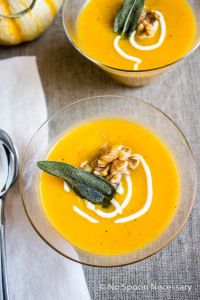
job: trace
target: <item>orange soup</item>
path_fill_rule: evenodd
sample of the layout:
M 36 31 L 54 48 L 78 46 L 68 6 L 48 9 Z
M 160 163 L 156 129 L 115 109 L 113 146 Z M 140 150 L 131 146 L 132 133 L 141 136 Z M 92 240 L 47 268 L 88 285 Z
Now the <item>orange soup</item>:
M 160 139 L 149 130 L 141 125 L 125 119 L 99 119 L 82 124 L 66 133 L 54 146 L 51 150 L 47 159 L 53 161 L 64 162 L 79 168 L 82 163 L 86 161 L 91 161 L 101 147 L 106 143 L 112 146 L 117 145 L 125 145 L 124 149 L 130 149 L 135 154 L 131 156 L 135 161 L 139 158 L 138 162 L 128 175 L 123 177 L 120 184 L 124 191 L 118 192 L 114 195 L 115 201 L 115 208 L 112 203 L 108 208 L 103 208 L 99 205 L 93 205 L 94 210 L 90 209 L 85 200 L 76 195 L 71 189 L 67 191 L 64 188 L 64 181 L 58 178 L 42 172 L 40 180 L 41 200 L 46 215 L 53 227 L 68 241 L 79 248 L 89 252 L 104 255 L 117 255 L 130 252 L 141 248 L 155 240 L 167 228 L 175 213 L 179 196 L 179 176 L 173 156 Z M 129 202 L 120 210 L 128 193 L 130 197 Z M 101 216 L 102 212 L 105 214 L 111 213 L 111 217 L 107 218 Z M 141 214 L 141 210 L 146 206 L 150 200 L 148 209 Z M 75 207 L 83 213 L 77 213 Z M 112 216 L 112 214 L 117 208 L 117 213 Z M 86 214 L 89 218 L 84 218 Z M 130 216 L 135 216 L 131 219 L 130 220 Z M 99 210 L 101 214 L 97 214 Z
M 196 33 L 196 22 L 194 14 L 187 0 L 180 0 L 176 1 L 172 0 L 145 0 L 145 8 L 158 12 L 158 18 L 160 23 L 154 35 L 140 38 L 132 39 L 133 46 L 131 40 L 121 38 L 119 41 L 115 40 L 118 35 L 113 29 L 114 19 L 124 0 L 90 0 L 81 11 L 77 21 L 77 33 L 74 37 L 74 41 L 84 53 L 93 59 L 107 66 L 125 70 L 140 70 L 156 68 L 167 65 L 179 59 L 192 49 Z M 155 46 L 155 49 L 142 49 L 141 46 Z M 114 46 L 114 41 L 116 42 L 116 46 Z M 119 47 L 118 51 L 115 47 Z M 123 50 L 123 53 L 118 52 Z

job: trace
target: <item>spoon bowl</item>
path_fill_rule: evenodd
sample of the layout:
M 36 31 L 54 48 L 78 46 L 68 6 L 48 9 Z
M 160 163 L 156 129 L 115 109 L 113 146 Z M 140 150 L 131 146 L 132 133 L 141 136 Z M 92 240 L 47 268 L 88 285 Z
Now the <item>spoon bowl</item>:
M 0 129 L 0 141 L 4 142 L 4 144 L 10 147 L 10 149 L 12 152 L 14 156 L 15 165 L 14 168 L 14 175 L 12 185 L 16 180 L 18 175 L 19 169 L 19 157 L 18 152 L 10 137 L 4 130 Z
M 7 179 L 8 171 L 8 159 L 6 151 L 2 143 L 0 141 L 0 164 L 1 168 L 0 185 L 0 198 L 3 195 Z
M 3 197 L 7 192 L 14 182 L 16 178 L 16 171 L 17 173 L 15 161 L 15 156 L 9 145 L 5 144 L 4 142 L 0 140 L 0 144 L 2 151 L 3 154 L 4 152 L 4 157 L 5 165 L 7 162 L 7 175 L 5 171 L 4 173 L 5 178 L 4 179 L 5 183 L 3 188 L 0 192 L 0 197 Z

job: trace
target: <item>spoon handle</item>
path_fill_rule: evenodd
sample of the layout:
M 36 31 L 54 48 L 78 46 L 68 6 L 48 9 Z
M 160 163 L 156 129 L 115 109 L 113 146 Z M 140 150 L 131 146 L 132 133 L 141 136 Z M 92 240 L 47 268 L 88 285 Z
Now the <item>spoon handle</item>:
M 4 210 L 4 199 L 2 198 L 0 198 L 0 246 L 1 260 L 0 264 L 1 266 L 0 270 L 1 272 L 0 276 L 2 287 L 3 300 L 9 300 L 8 284 L 7 275 L 6 257 L 5 238 L 5 228 L 4 223 L 5 225 Z

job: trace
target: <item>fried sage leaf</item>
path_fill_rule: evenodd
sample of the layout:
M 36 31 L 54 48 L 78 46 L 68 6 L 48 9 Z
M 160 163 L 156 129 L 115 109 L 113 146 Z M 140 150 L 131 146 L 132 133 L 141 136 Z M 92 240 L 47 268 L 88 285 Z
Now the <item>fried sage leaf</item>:
M 105 179 L 101 177 L 83 170 L 77 168 L 71 165 L 65 163 L 53 161 L 40 161 L 36 164 L 42 171 L 60 178 L 67 182 L 67 183 L 76 194 L 82 198 L 87 200 L 95 204 L 100 204 L 104 207 L 108 207 L 113 196 L 116 191 L 114 187 L 110 182 Z
M 121 8 L 115 18 L 114 23 L 114 32 L 120 33 L 122 37 L 129 37 L 131 33 L 135 30 L 138 24 L 144 5 L 145 0 L 125 0 Z

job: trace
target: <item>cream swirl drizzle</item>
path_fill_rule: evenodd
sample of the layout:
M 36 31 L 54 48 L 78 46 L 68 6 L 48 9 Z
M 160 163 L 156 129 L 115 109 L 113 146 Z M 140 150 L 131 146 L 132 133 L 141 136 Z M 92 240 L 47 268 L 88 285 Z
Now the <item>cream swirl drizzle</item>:
M 131 35 L 129 39 L 130 44 L 135 48 L 142 51 L 149 51 L 154 50 L 160 47 L 164 41 L 166 34 L 166 25 L 164 17 L 162 13 L 158 11 L 155 12 L 159 15 L 159 20 L 161 32 L 158 42 L 152 45 L 146 46 L 141 45 L 137 43 L 135 39 L 136 31 L 134 31 Z M 114 40 L 114 44 L 113 44 L 115 49 L 118 53 L 121 56 L 128 60 L 133 61 L 135 62 L 134 66 L 134 70 L 138 70 L 139 65 L 142 61 L 140 58 L 133 56 L 130 55 L 125 52 L 120 48 L 119 43 L 121 37 L 119 34 Z
M 134 70 L 137 70 L 138 69 L 138 65 L 143 61 L 141 59 L 130 55 L 125 52 L 121 49 L 119 45 L 119 40 L 120 42 L 121 37 L 119 34 L 114 40 L 114 47 L 115 49 L 119 54 L 120 55 L 126 59 L 131 61 L 135 62 L 134 66 Z
M 142 165 L 146 176 L 147 188 L 147 196 L 145 204 L 142 209 L 128 216 L 121 218 L 116 219 L 113 223 L 124 223 L 129 222 L 138 218 L 142 216 L 147 213 L 151 206 L 153 195 L 152 178 L 150 169 L 144 158 L 140 155 L 138 154 L 134 154 L 133 156 L 138 162 L 137 167 L 140 162 Z M 132 181 L 129 175 L 125 179 L 128 187 L 126 196 L 124 200 L 121 204 L 113 198 L 111 201 L 111 203 L 115 209 L 111 212 L 106 212 L 99 209 L 93 204 L 85 199 L 86 206 L 88 209 L 92 211 L 97 215 L 102 218 L 108 219 L 116 217 L 118 214 L 122 214 L 124 209 L 128 206 L 133 195 Z M 89 221 L 93 223 L 99 223 L 99 220 L 96 219 L 90 216 L 86 213 L 84 212 L 75 205 L 73 205 L 73 210 L 78 214 Z M 124 189 L 120 184 L 119 190 L 118 188 L 117 193 L 122 194 L 124 193 Z M 69 192 L 70 191 L 68 186 L 64 183 L 64 187 L 65 191 Z
M 153 196 L 152 179 L 151 172 L 149 167 L 144 159 L 141 155 L 137 154 L 135 154 L 134 157 L 140 161 L 143 166 L 146 175 L 147 187 L 147 197 L 146 202 L 143 208 L 137 212 L 129 216 L 115 220 L 114 223 L 123 223 L 131 221 L 136 219 L 147 213 L 147 212 L 150 208 L 152 201 Z
M 84 212 L 75 205 L 74 204 L 73 209 L 77 214 L 78 214 L 92 223 L 99 223 L 99 220 L 97 220 L 93 218 Z
M 128 187 L 128 191 L 126 197 L 124 201 L 121 205 L 113 198 L 111 201 L 112 204 L 115 208 L 115 210 L 111 212 L 105 212 L 99 209 L 96 209 L 94 204 L 91 203 L 86 200 L 85 199 L 87 208 L 93 211 L 99 216 L 103 218 L 114 218 L 117 214 L 121 214 L 123 213 L 123 209 L 128 205 L 131 199 L 132 195 L 132 182 L 130 176 L 128 176 L 127 175 L 126 180 Z

